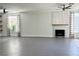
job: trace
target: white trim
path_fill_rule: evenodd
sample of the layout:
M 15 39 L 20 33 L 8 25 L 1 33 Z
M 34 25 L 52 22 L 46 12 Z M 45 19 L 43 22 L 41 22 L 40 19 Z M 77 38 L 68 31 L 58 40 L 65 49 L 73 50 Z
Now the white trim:
M 23 37 L 54 37 L 50 35 L 51 36 L 47 35 L 20 35 Z

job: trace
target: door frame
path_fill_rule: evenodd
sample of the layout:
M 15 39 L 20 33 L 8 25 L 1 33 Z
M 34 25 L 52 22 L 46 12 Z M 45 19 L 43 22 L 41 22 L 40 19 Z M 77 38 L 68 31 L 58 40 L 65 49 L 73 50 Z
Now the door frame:
M 8 16 L 15 15 L 13 16 L 18 16 L 19 24 L 19 28 L 18 37 L 21 37 L 21 23 L 20 14 L 18 13 L 9 13 Z M 10 34 L 10 29 L 8 27 L 8 36 L 12 36 Z M 7 23 L 7 28 L 8 26 L 8 21 Z M 8 19 L 8 18 L 7 17 L 7 19 Z

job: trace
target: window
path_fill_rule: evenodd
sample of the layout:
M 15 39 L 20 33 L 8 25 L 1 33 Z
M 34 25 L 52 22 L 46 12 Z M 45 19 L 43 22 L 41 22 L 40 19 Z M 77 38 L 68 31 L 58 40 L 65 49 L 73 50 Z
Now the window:
M 72 13 L 71 16 L 71 34 L 75 34 L 73 35 L 78 34 L 79 34 L 79 13 Z

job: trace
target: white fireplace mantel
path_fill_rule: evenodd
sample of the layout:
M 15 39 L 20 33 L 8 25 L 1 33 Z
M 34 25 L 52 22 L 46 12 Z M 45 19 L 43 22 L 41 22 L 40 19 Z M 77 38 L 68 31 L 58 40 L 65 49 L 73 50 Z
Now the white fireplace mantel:
M 53 31 L 53 35 L 54 33 L 53 37 L 55 37 L 55 30 L 65 30 L 65 37 L 69 37 L 69 26 L 66 25 L 68 24 L 63 25 L 59 25 L 55 24 L 56 25 L 52 25 Z

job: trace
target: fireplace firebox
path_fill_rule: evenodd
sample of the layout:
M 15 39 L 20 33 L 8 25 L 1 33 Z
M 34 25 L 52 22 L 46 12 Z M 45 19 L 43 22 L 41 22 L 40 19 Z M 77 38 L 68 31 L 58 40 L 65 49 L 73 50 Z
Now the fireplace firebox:
M 55 37 L 65 37 L 65 30 L 55 30 Z

